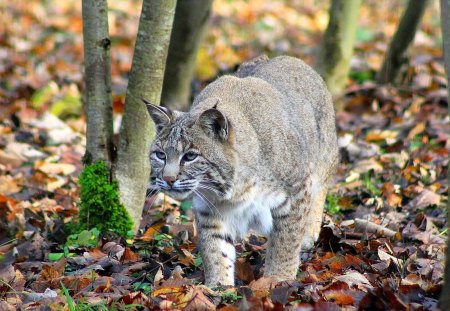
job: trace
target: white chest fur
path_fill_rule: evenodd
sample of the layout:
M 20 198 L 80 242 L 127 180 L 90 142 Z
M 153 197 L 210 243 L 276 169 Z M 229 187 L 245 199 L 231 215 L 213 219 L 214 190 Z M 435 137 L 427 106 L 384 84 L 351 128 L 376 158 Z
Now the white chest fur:
M 209 199 L 196 195 L 193 202 L 194 208 L 199 211 L 207 211 L 212 212 L 219 218 L 226 229 L 227 233 L 234 238 L 244 238 L 250 229 L 254 230 L 259 233 L 264 235 L 268 235 L 272 228 L 272 219 L 271 210 L 277 207 L 285 201 L 286 195 L 282 193 L 268 193 L 255 186 L 242 201 L 238 203 L 222 202 L 220 204 L 214 203 Z

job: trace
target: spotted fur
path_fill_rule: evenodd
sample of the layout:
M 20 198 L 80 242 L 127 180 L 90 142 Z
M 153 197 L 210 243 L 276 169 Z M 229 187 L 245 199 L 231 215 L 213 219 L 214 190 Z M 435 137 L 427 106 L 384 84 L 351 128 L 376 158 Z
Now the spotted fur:
M 223 76 L 204 89 L 195 100 L 190 111 L 186 113 L 171 111 L 166 108 L 148 105 L 149 112 L 156 125 L 157 137 L 151 147 L 152 180 L 150 188 L 162 190 L 179 200 L 192 196 L 199 236 L 199 244 L 203 260 L 206 285 L 234 285 L 235 240 L 244 237 L 251 228 L 269 236 L 266 258 L 265 275 L 294 280 L 299 263 L 300 246 L 311 247 L 319 234 L 327 184 L 337 162 L 337 147 L 333 105 L 331 97 L 319 75 L 299 59 L 284 56 L 271 59 L 258 59 L 242 65 L 236 76 Z

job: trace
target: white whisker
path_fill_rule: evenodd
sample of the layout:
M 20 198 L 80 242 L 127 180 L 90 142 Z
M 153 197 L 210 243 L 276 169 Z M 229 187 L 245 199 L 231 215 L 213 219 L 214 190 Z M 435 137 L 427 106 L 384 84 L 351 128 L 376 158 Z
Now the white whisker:
M 202 184 L 200 184 L 196 187 L 212 191 L 213 192 L 220 197 L 224 197 L 225 194 L 222 192 L 214 188 L 206 186 Z
M 214 212 L 209 205 L 211 205 L 217 212 L 222 218 L 223 216 L 215 205 L 206 198 L 206 196 L 202 195 L 199 191 L 195 190 L 194 191 L 198 196 L 199 194 L 199 197 L 203 199 L 204 203 L 205 202 L 212 212 Z
M 157 200 L 157 198 L 158 194 L 162 191 L 159 189 L 157 189 L 156 193 L 154 194 L 154 198 L 155 197 L 151 203 L 149 209 L 150 207 L 151 209 Z M 148 195 L 147 198 L 149 197 Z

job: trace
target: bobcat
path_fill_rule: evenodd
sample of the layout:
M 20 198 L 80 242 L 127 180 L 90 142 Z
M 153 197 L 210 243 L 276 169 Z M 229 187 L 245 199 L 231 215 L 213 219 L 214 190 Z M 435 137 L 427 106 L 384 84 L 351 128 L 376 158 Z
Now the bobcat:
M 196 98 L 189 112 L 179 112 L 147 103 L 148 111 L 156 126 L 157 136 L 151 147 L 150 156 L 152 171 L 151 187 L 159 189 L 178 200 L 193 195 L 193 204 L 199 236 L 199 244 L 204 266 L 205 282 L 208 286 L 223 285 L 234 285 L 235 239 L 244 237 L 248 230 L 252 229 L 268 236 L 264 275 L 282 280 L 295 279 L 299 263 L 300 246 L 311 247 L 318 237 L 328 182 L 336 166 L 338 157 L 334 110 L 331 98 L 321 77 L 310 67 L 300 60 L 292 57 L 282 56 L 273 59 L 259 58 L 243 64 L 234 76 L 226 75 L 219 78 L 204 89 Z

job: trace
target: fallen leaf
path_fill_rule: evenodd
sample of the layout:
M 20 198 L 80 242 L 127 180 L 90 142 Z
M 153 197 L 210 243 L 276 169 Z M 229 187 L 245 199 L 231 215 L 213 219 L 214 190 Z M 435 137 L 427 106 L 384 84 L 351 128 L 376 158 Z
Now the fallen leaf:
M 239 259 L 235 262 L 236 276 L 241 280 L 248 284 L 248 283 L 252 282 L 255 278 L 254 277 L 253 269 L 249 262 L 244 258 L 237 258 Z
M 431 205 L 438 205 L 441 201 L 441 196 L 438 194 L 430 190 L 426 189 L 424 189 L 420 194 L 405 206 L 405 208 L 413 210 L 420 209 L 427 207 Z
M 335 303 L 339 305 L 350 305 L 354 304 L 355 301 L 353 297 L 350 293 L 349 291 L 339 290 L 328 290 L 330 291 L 325 291 L 323 294 L 326 299 L 327 300 Z
M 140 259 L 140 258 L 139 254 L 135 253 L 128 247 L 126 247 L 124 251 L 124 253 L 121 259 L 124 262 L 136 261 Z
M 335 276 L 334 279 L 347 283 L 349 287 L 356 286 L 360 289 L 363 290 L 372 289 L 373 287 L 364 275 L 358 272 L 349 272 L 343 275 Z
M 397 207 L 401 206 L 402 201 L 402 197 L 399 193 L 398 195 L 394 184 L 390 183 L 391 182 L 385 182 L 381 188 L 382 194 L 386 199 L 389 205 L 393 207 Z
M 45 264 L 42 266 L 42 270 L 38 279 L 38 280 L 45 281 L 51 281 L 59 278 L 64 274 L 64 270 L 67 262 L 68 261 L 64 258 L 53 264 Z
M 71 164 L 63 163 L 47 163 L 46 162 L 42 163 L 36 164 L 36 168 L 41 171 L 47 174 L 53 174 L 62 175 L 66 176 L 72 174 L 76 169 L 75 165 Z
M 13 193 L 19 192 L 22 188 L 19 186 L 17 182 L 12 176 L 7 175 L 5 176 L 0 176 L 0 193 L 5 195 L 9 195 Z

